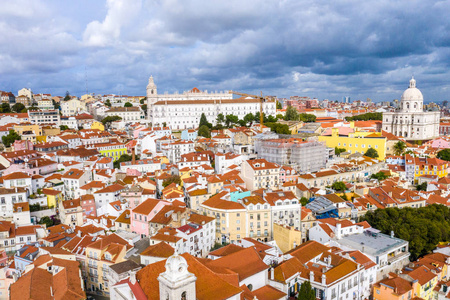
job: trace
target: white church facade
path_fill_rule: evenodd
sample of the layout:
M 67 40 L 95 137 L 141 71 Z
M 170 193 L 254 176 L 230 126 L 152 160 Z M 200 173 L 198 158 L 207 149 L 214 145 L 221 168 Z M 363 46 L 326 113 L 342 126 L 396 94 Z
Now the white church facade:
M 215 125 L 217 116 L 222 113 L 224 116 L 232 114 L 237 116 L 242 120 L 247 113 L 257 114 L 260 110 L 260 100 L 248 97 L 244 97 L 233 99 L 233 95 L 228 92 L 213 92 L 201 91 L 196 88 L 181 94 L 177 93 L 173 94 L 158 94 L 156 84 L 151 76 L 147 88 L 148 119 L 152 126 L 161 126 L 164 124 L 174 130 L 183 129 L 192 129 L 198 126 L 202 113 L 204 113 L 210 123 Z M 276 103 L 273 101 L 267 101 L 263 103 L 263 111 L 267 117 L 269 115 L 276 116 Z
M 410 81 L 409 88 L 404 91 L 401 97 L 399 108 L 394 112 L 383 112 L 382 129 L 395 135 L 404 137 L 407 140 L 428 140 L 439 136 L 440 111 L 423 111 L 423 96 L 420 90 L 416 86 L 416 82 L 413 77 Z

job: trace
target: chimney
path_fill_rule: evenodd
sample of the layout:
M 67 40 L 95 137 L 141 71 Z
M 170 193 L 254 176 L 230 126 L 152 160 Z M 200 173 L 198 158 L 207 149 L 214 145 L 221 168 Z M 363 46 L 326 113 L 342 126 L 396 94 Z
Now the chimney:
M 321 277 L 322 281 L 322 283 L 321 281 L 322 285 L 326 285 L 326 275 L 324 274 L 322 274 L 322 279 Z
M 314 282 L 314 272 L 312 271 L 311 270 L 309 276 L 310 274 L 309 278 L 310 276 L 310 281 L 311 283 Z
M 131 271 L 130 276 L 130 283 L 134 285 L 136 284 L 136 273 L 133 271 Z
M 391 238 L 394 238 L 395 234 L 394 236 L 394 232 L 395 231 L 391 230 L 390 235 Z
M 135 149 L 133 146 L 132 151 L 132 165 L 134 165 L 136 161 L 135 158 Z
M 335 235 L 337 239 L 340 239 L 341 237 L 341 225 L 342 224 L 338 223 L 336 225 L 336 235 Z
M 270 274 L 270 280 L 274 280 L 274 268 L 272 268 L 274 267 L 270 268 L 269 272 Z

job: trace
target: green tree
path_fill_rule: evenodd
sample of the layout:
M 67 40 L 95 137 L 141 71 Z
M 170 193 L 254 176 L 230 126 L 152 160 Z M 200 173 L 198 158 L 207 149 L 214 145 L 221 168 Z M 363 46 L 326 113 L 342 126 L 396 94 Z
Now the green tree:
M 165 127 L 167 127 L 167 123 L 165 122 L 163 122 L 162 126 Z
M 124 105 L 124 107 L 133 107 L 132 103 L 128 102 L 127 101 Z
M 61 125 L 59 126 L 61 131 L 67 130 L 70 128 L 66 125 Z
M 270 115 L 266 118 L 265 116 L 264 119 L 264 123 L 271 122 L 277 122 L 277 118 L 271 115 Z
M 339 156 L 341 153 L 346 152 L 346 149 L 345 148 L 341 148 L 335 147 L 335 155 Z
M 1 112 L 5 113 L 9 113 L 11 112 L 11 108 L 9 103 L 2 103 L 0 107 L 1 111 Z
M 341 181 L 336 181 L 338 182 L 334 182 L 331 187 L 333 190 L 342 192 L 346 190 L 347 189 L 345 183 Z
M 280 114 L 277 114 L 276 117 L 279 121 L 281 119 L 284 120 L 284 115 Z
M 52 100 L 52 104 L 55 109 L 60 109 L 60 103 L 56 102 L 53 98 Z
M 202 113 L 199 124 L 199 129 L 202 125 L 206 125 L 208 128 L 212 128 L 212 124 L 208 122 L 206 115 L 203 113 Z
M 221 125 L 223 125 L 225 121 L 225 116 L 221 113 L 220 112 L 217 116 L 216 120 L 216 124 Z
M 273 132 L 281 134 L 291 134 L 290 129 L 289 131 L 289 126 L 285 124 L 277 123 L 266 123 L 263 125 L 265 125 L 270 128 Z
M 286 110 L 286 111 L 284 119 L 287 121 L 295 121 L 299 120 L 299 115 L 298 110 L 291 106 L 288 106 Z
M 381 181 L 386 179 L 390 176 L 386 174 L 385 173 L 380 171 L 381 172 L 375 173 L 377 174 L 372 174 L 371 177 L 373 179 L 378 179 L 376 180 Z
M 24 105 L 21 103 L 15 103 L 11 108 L 11 110 L 17 113 L 20 113 L 24 108 L 25 110 L 25 105 Z
M 422 184 L 417 185 L 417 190 L 420 191 L 427 191 L 427 182 L 423 182 Z
M 105 104 L 107 107 L 111 107 L 112 106 L 110 100 L 111 99 L 107 99 L 105 102 Z
M 143 110 L 146 115 L 147 113 L 148 108 L 147 104 L 143 104 L 142 106 L 141 104 L 141 109 Z
M 245 124 L 249 124 L 250 122 L 250 126 L 253 122 L 254 120 L 254 115 L 251 113 L 249 113 L 245 115 L 243 120 L 247 123 Z
M 49 217 L 47 216 L 45 216 L 41 218 L 39 222 L 41 224 L 45 224 L 47 228 L 52 226 L 54 225 L 54 221 Z
M 6 146 L 4 147 L 9 147 L 17 140 L 21 140 L 21 136 L 15 131 L 13 129 L 9 130 L 9 131 L 8 135 L 4 136 L 2 136 L 2 143 Z
M 282 105 L 281 104 L 277 99 L 276 104 L 276 109 L 282 109 Z
M 305 197 L 301 197 L 300 202 L 302 206 L 306 206 L 309 202 L 309 199 Z
M 167 179 L 163 181 L 162 186 L 165 187 L 166 187 L 172 183 L 175 183 L 179 185 L 181 184 L 181 180 L 180 176 L 176 175 L 173 175 Z
M 140 104 L 143 105 L 147 99 L 147 97 L 143 97 L 145 98 L 140 99 Z
M 393 147 L 394 151 L 394 155 L 400 156 L 401 155 L 402 155 L 405 150 L 406 146 L 406 143 L 402 141 L 398 141 Z
M 310 114 L 303 113 L 299 115 L 299 120 L 307 123 L 308 122 L 315 122 L 316 120 L 316 116 L 312 114 Z
M 368 157 L 373 158 L 375 159 L 379 157 L 379 155 L 376 149 L 373 148 L 369 148 L 364 155 Z
M 369 112 L 371 113 L 367 113 L 355 116 L 350 117 L 346 117 L 346 120 L 349 121 L 358 121 L 377 120 L 382 120 L 382 113 L 378 112 Z
M 103 125 L 108 126 L 113 122 L 122 120 L 122 118 L 118 116 L 108 116 L 104 118 L 101 121 Z
M 368 211 L 359 221 L 366 221 L 373 227 L 379 229 L 382 233 L 389 234 L 392 230 L 397 238 L 403 239 L 409 242 L 410 258 L 412 262 L 419 257 L 431 252 L 439 242 L 447 242 L 450 238 L 450 213 L 449 208 L 443 205 L 432 204 L 424 207 L 416 208 L 412 208 L 406 207 L 401 209 L 395 208 L 378 209 L 374 211 Z
M 316 300 L 315 292 L 314 291 L 309 281 L 306 281 L 301 284 L 297 299 L 300 300 Z
M 66 91 L 65 98 L 64 96 L 64 101 L 70 100 L 71 98 L 69 91 Z
M 237 124 L 239 120 L 238 116 L 231 114 L 230 115 L 226 115 L 225 120 L 226 126 L 229 127 L 232 125 Z
M 202 136 L 208 138 L 212 137 L 211 136 L 210 128 L 206 125 L 203 125 L 199 127 L 198 132 L 198 136 Z
M 132 160 L 132 156 L 128 154 L 123 154 L 119 157 L 120 158 L 113 163 L 115 169 L 116 168 L 119 169 L 120 167 L 120 163 L 123 162 L 131 161 Z M 138 160 L 140 159 L 139 155 L 136 155 L 135 159 Z
M 450 161 L 450 149 L 444 149 L 440 151 L 437 154 L 437 158 L 447 161 Z

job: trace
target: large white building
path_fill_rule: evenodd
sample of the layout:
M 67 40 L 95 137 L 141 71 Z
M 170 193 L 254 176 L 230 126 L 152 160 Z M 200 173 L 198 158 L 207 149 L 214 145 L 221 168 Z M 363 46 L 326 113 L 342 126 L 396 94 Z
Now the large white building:
M 158 94 L 156 84 L 151 76 L 147 88 L 148 114 L 149 120 L 153 126 L 160 126 L 165 124 L 173 129 L 179 129 L 196 128 L 198 125 L 203 112 L 210 123 L 215 124 L 217 116 L 222 113 L 225 116 L 231 114 L 236 115 L 242 120 L 246 114 L 250 113 L 257 114 L 260 110 L 260 100 L 248 97 L 233 99 L 233 95 L 228 92 L 213 92 L 201 91 L 196 88 L 181 94 L 177 93 L 173 94 Z M 263 112 L 267 115 L 276 116 L 276 105 L 274 101 L 268 101 L 263 103 Z
M 383 113 L 383 122 L 382 129 L 395 135 L 404 137 L 407 140 L 427 140 L 439 136 L 439 131 L 440 111 L 423 111 L 423 96 L 419 89 L 416 88 L 416 81 L 412 78 L 408 89 L 406 89 L 402 95 L 398 111 L 394 112 L 389 112 Z

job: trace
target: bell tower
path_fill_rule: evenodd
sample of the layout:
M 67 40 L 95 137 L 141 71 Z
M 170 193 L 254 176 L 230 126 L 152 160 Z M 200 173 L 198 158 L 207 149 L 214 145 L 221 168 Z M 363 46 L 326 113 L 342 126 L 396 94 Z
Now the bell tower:
M 188 265 L 186 259 L 176 253 L 166 260 L 165 268 L 166 270 L 158 276 L 160 297 L 160 300 L 196 300 L 196 276 L 188 271 Z
M 157 101 L 157 87 L 155 83 L 154 82 L 153 76 L 150 76 L 146 91 L 147 91 L 147 95 L 148 105 L 149 106 Z

